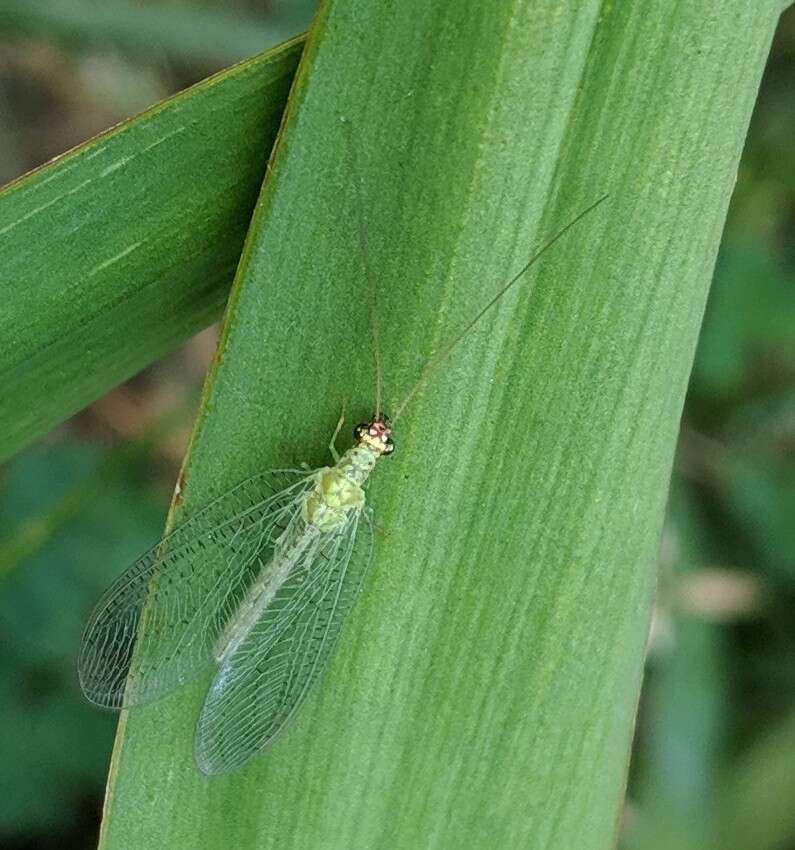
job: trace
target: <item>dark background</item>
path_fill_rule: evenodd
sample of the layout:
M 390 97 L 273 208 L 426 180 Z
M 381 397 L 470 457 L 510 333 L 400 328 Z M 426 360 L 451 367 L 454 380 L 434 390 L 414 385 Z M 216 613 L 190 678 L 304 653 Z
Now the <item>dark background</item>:
M 793 850 L 795 844 L 795 297 L 795 9 L 783 16 L 766 70 L 734 193 L 683 417 L 680 441 L 660 559 L 660 580 L 622 833 L 624 850 L 708 850 L 717 841 L 722 850 Z M 115 717 L 90 708 L 79 695 L 73 671 L 84 616 L 108 581 L 109 567 L 130 561 L 159 535 L 217 331 L 210 329 L 155 366 L 109 394 L 0 469 L 0 845 L 4 848 L 90 848 L 95 844 Z M 217 6 L 197 1 L 0 0 L 0 185 L 221 67 L 305 29 L 312 12 L 313 0 L 240 1 Z

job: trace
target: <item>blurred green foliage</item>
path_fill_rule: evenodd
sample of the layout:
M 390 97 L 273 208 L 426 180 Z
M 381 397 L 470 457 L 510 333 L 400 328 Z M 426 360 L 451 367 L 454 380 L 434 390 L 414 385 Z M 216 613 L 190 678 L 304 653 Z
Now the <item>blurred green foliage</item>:
M 792 332 L 792 280 L 765 242 L 734 233 L 730 229 L 721 249 L 690 386 L 691 406 L 705 406 L 714 409 L 714 402 L 740 401 L 757 380 L 759 370 L 765 367 L 765 358 L 777 358 L 783 367 L 795 355 L 795 336 Z
M 718 264 L 690 387 L 661 558 L 660 588 L 622 834 L 625 850 L 755 850 L 795 848 L 795 455 L 795 145 L 795 11 L 783 16 L 758 103 Z M 121 459 L 76 433 L 86 428 L 71 428 L 13 460 L 0 473 L 0 818 L 0 839 L 6 846 L 92 846 L 116 718 L 83 704 L 73 671 L 84 616 L 113 575 L 156 538 L 161 530 L 168 494 L 152 492 L 147 471 L 163 462 L 167 438 Z M 68 16 L 48 14 L 45 6 L 0 0 L 0 37 L 9 49 L 0 63 L 0 142 L 3 147 L 2 178 L 7 179 L 121 116 L 115 92 L 123 92 L 126 108 L 138 108 L 212 69 L 193 57 L 219 55 L 218 44 L 196 45 L 193 28 L 184 43 L 140 49 L 150 13 L 193 18 L 194 4 L 213 17 L 210 3 L 106 3 L 101 17 L 69 17 L 89 2 L 52 4 Z M 236 11 L 263 21 L 290 21 L 300 30 L 313 4 L 305 0 L 292 6 L 285 0 L 267 17 L 255 2 L 228 4 L 224 21 Z M 222 45 L 220 60 L 250 50 L 250 32 L 236 46 Z M 36 114 L 52 116 L 44 133 Z M 96 32 L 97 20 L 108 26 L 112 36 Z M 107 23 L 115 7 L 124 13 Z
M 68 831 L 83 800 L 92 799 L 95 807 L 103 782 L 117 718 L 93 710 L 81 697 L 75 676 L 75 652 L 87 614 L 113 574 L 155 540 L 161 530 L 166 498 L 154 498 L 138 479 L 138 470 L 106 464 L 100 447 L 66 437 L 23 453 L 5 467 L 0 485 L 0 562 L 3 568 L 0 589 L 0 713 L 2 724 L 0 836 Z
M 231 63 L 258 53 L 288 38 L 300 29 L 300 15 L 289 16 L 284 22 L 271 19 L 268 24 L 257 17 L 236 11 L 196 7 L 186 9 L 174 4 L 165 3 L 145 5 L 124 0 L 0 0 L 0 28 L 10 35 L 43 37 L 78 48 L 92 45 L 117 46 L 128 51 L 150 56 L 157 53 L 187 61 L 219 61 Z

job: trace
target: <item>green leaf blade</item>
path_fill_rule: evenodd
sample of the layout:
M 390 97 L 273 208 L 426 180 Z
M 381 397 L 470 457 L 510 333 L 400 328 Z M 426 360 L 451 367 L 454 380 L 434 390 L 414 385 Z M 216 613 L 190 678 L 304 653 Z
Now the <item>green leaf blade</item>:
M 327 461 L 324 448 L 344 398 L 357 418 L 370 412 L 374 388 L 367 291 L 355 236 L 356 193 L 348 173 L 341 118 L 352 121 L 364 163 L 365 200 L 379 297 L 388 412 L 411 387 L 424 364 L 543 240 L 607 190 L 612 197 L 497 307 L 426 386 L 398 424 L 396 455 L 377 470 L 368 495 L 381 527 L 373 571 L 324 680 L 281 743 L 241 774 L 207 782 L 191 763 L 193 725 L 203 696 L 202 686 L 124 720 L 117 742 L 101 846 L 107 850 L 128 846 L 313 848 L 500 847 L 601 850 L 615 844 L 654 584 L 654 565 L 679 417 L 726 207 L 776 15 L 735 2 L 649 5 L 582 3 L 563 15 L 559 3 L 405 3 L 387 9 L 349 0 L 325 4 L 296 79 L 288 119 L 246 244 L 207 398 L 185 469 L 187 511 L 261 468 Z M 141 819 L 145 799 L 157 801 Z
M 0 194 L 0 264 L 4 302 L 4 332 L 0 341 L 0 377 L 5 398 L 0 410 L 0 459 L 4 458 L 159 357 L 217 318 L 223 309 L 262 176 L 265 157 L 274 139 L 301 47 L 300 40 L 219 74 L 13 183 Z

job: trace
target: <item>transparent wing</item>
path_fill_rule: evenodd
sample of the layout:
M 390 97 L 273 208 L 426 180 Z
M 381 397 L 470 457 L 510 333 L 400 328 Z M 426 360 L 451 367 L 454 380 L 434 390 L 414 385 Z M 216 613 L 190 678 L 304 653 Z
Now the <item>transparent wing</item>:
M 215 645 L 254 580 L 271 560 L 274 545 L 296 512 L 301 499 L 314 482 L 311 472 L 285 470 L 265 473 L 241 483 L 176 528 L 122 574 L 101 598 L 84 631 L 78 663 L 80 684 L 88 700 L 107 708 L 125 708 L 155 700 L 198 675 L 212 663 Z
M 271 604 L 234 653 L 222 664 L 205 700 L 197 725 L 194 754 L 198 765 L 205 774 L 226 773 L 240 768 L 281 733 L 298 709 L 330 658 L 343 623 L 361 588 L 372 555 L 372 530 L 369 515 L 366 511 L 362 532 L 356 545 L 360 514 L 354 514 L 346 525 L 334 535 L 320 538 L 295 567 Z

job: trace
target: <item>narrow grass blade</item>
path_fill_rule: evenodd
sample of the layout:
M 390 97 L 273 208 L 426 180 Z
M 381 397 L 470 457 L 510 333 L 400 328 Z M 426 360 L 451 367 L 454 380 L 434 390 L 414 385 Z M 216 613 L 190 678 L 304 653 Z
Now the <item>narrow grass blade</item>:
M 8 456 L 219 317 L 227 296 L 248 222 L 302 46 L 298 40 L 218 74 L 11 184 L 0 193 L 0 295 L 2 299 L 2 332 L 0 336 L 0 462 Z

